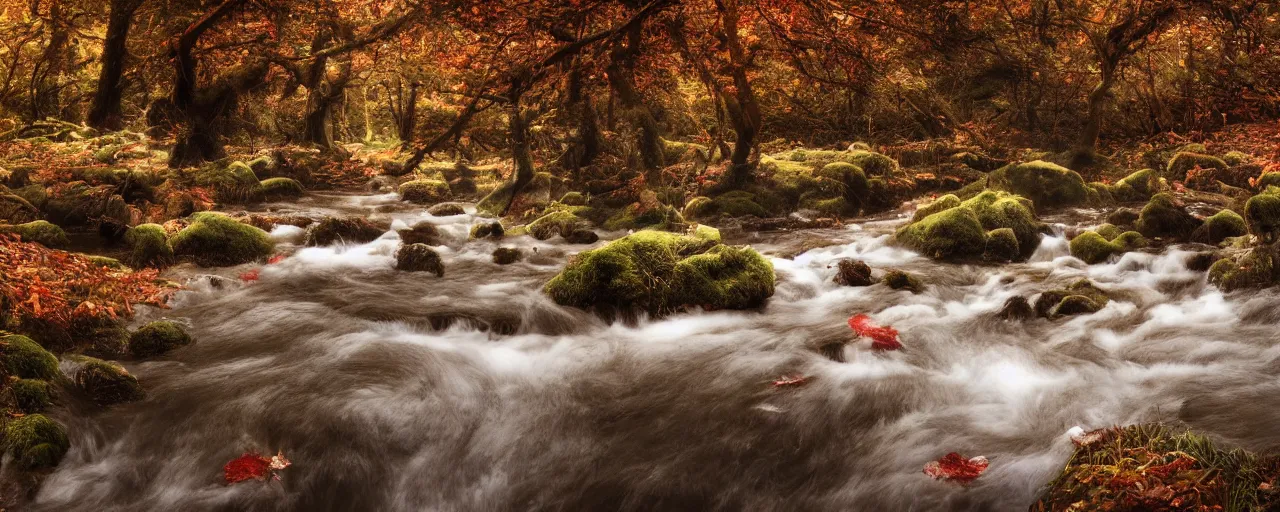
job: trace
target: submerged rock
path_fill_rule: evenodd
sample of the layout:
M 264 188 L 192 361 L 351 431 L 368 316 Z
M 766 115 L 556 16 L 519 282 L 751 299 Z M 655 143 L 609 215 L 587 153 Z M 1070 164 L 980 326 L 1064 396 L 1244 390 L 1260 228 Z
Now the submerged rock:
M 876 282 L 872 277 L 872 270 L 866 263 L 859 260 L 847 259 L 842 259 L 837 262 L 838 271 L 833 280 L 842 286 L 861 287 L 870 286 Z
M 1263 245 L 1244 252 L 1224 257 L 1215 262 L 1209 269 L 1208 280 L 1212 284 L 1227 292 L 1243 289 L 1262 288 L 1269 287 L 1277 282 L 1276 259 L 1276 247 Z
M 518 248 L 501 247 L 494 250 L 492 257 L 493 262 L 499 265 L 506 265 L 515 263 L 519 261 L 523 258 L 523 252 Z
M 1043 292 L 1036 300 L 1034 306 L 1035 311 L 1038 316 L 1052 319 L 1060 317 L 1094 313 L 1100 310 L 1108 304 L 1110 299 L 1106 294 L 1087 279 L 1082 279 L 1065 288 Z
M 42 469 L 56 466 L 69 448 L 70 443 L 63 426 L 41 414 L 33 414 L 10 420 L 4 427 L 4 443 L 5 451 L 21 469 L 28 470 Z
M 547 294 L 559 304 L 582 308 L 604 307 L 625 309 L 635 307 L 660 316 L 691 306 L 700 306 L 712 309 L 748 309 L 761 306 L 774 293 L 774 274 L 772 264 L 749 247 L 726 246 L 707 239 L 658 231 L 642 231 L 614 241 L 600 248 L 583 252 L 574 257 L 565 268 L 544 287 Z
M 136 357 L 144 358 L 160 355 L 176 348 L 190 344 L 192 340 L 180 324 L 170 321 L 157 321 L 146 324 L 130 335 L 129 340 L 129 350 Z
M 193 214 L 188 225 L 168 239 L 175 255 L 192 257 L 198 265 L 209 267 L 230 266 L 250 262 L 269 256 L 274 249 L 274 243 L 265 231 L 249 225 L 238 222 L 224 215 L 208 212 Z
M 362 244 L 371 242 L 381 237 L 386 228 L 364 218 L 358 217 L 342 218 L 328 217 L 308 229 L 306 239 L 306 246 L 327 246 L 339 243 Z
M 1030 302 L 1025 297 L 1019 296 L 1013 296 L 1006 300 L 998 315 L 1002 320 L 1028 320 L 1036 317 L 1036 313 Z
M 437 252 L 425 244 L 416 243 L 401 246 L 396 255 L 396 269 L 401 271 L 414 272 L 433 272 L 439 277 L 443 277 L 445 272 L 442 260 Z
M 884 275 L 883 282 L 892 289 L 909 291 L 914 294 L 918 294 L 924 291 L 925 285 L 919 278 L 914 275 L 904 271 L 898 270 L 892 270 Z

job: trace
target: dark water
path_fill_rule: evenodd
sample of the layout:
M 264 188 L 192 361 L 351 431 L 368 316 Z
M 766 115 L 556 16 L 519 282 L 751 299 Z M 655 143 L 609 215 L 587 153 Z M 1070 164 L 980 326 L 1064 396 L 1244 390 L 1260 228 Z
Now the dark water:
M 1061 237 L 1048 237 L 1031 263 L 993 267 L 939 264 L 885 244 L 892 220 L 818 232 L 764 235 L 747 240 L 767 254 L 789 253 L 804 245 L 830 245 L 776 263 L 778 292 L 762 312 L 692 312 L 657 321 L 615 324 L 551 303 L 538 290 L 579 247 L 521 238 L 502 243 L 539 252 L 517 265 L 500 267 L 488 261 L 494 242 L 463 243 L 470 216 L 435 218 L 391 204 L 391 196 L 329 197 L 281 211 L 378 213 L 407 222 L 430 218 L 450 234 L 445 278 L 393 271 L 394 233 L 364 246 L 307 249 L 262 270 L 259 282 L 245 284 L 234 277 L 251 267 L 221 270 L 218 280 L 186 267 L 173 273 L 190 284 L 168 311 L 147 311 L 142 321 L 165 316 L 187 322 L 198 342 L 158 360 L 127 365 L 148 388 L 149 398 L 88 417 L 66 417 L 73 448 L 39 492 L 36 510 L 420 510 L 465 511 L 552 510 L 1024 510 L 1071 454 L 1067 431 L 1154 420 L 1182 420 L 1225 441 L 1257 450 L 1280 446 L 1279 316 L 1273 291 L 1225 296 L 1183 265 L 1187 250 L 1128 255 L 1109 264 L 1087 266 L 1069 257 Z M 1089 276 L 1115 298 L 1101 313 L 1067 320 L 1003 322 L 995 314 L 1008 297 L 1034 293 Z M 877 269 L 902 268 L 921 274 L 930 286 L 920 296 L 883 287 L 837 288 L 828 265 L 840 257 L 860 257 Z M 283 451 L 294 463 L 278 482 L 223 485 L 221 466 L 248 450 Z M 920 472 L 925 463 L 952 451 L 991 458 L 990 470 L 968 487 L 932 480 Z M 904 350 L 881 353 L 851 336 L 845 320 L 858 312 L 900 329 Z M 774 388 L 772 380 L 799 373 L 811 378 L 804 387 Z M 281 240 L 297 239 L 298 231 L 277 230 Z

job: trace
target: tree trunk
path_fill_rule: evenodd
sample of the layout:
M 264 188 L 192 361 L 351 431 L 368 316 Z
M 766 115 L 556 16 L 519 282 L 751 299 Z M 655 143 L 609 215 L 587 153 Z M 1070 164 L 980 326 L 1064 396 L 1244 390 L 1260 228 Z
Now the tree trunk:
M 419 84 L 418 82 L 412 82 L 407 97 L 401 97 L 402 105 L 401 114 L 398 127 L 398 136 L 402 143 L 406 145 L 412 143 L 415 130 L 416 130 L 416 108 Z
M 637 141 L 642 163 L 652 183 L 656 184 L 656 171 L 664 167 L 663 155 L 664 151 L 660 128 L 655 118 L 635 85 L 634 74 L 635 62 L 639 49 L 643 26 L 638 24 L 628 31 L 626 45 L 619 44 L 615 47 L 606 71 L 611 88 L 615 91 L 625 115 L 629 121 L 639 132 Z
M 748 62 L 738 35 L 738 21 L 737 0 L 715 0 L 720 11 L 723 28 L 722 35 L 730 54 L 729 71 L 736 90 L 733 97 L 725 97 L 726 109 L 736 133 L 736 140 L 730 159 L 729 186 L 741 186 L 752 181 L 753 166 L 749 162 L 750 157 L 755 148 L 756 140 L 761 121 L 761 112 L 746 71 Z
M 127 55 L 127 40 L 134 13 L 142 2 L 138 0 L 112 0 L 102 58 L 102 68 L 87 120 L 88 125 L 101 130 L 119 130 L 122 126 L 121 112 L 122 86 L 121 81 Z

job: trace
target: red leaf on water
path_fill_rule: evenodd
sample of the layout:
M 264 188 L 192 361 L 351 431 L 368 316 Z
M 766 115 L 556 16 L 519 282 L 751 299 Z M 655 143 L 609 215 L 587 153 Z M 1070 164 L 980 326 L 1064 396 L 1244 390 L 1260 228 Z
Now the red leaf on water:
M 782 387 L 799 386 L 808 382 L 809 377 L 801 375 L 793 376 L 795 377 L 784 375 L 771 383 L 775 387 Z
M 896 350 L 901 348 L 902 346 L 898 339 L 898 331 L 892 327 L 884 326 L 884 327 L 873 324 L 868 316 L 864 314 L 859 314 L 849 318 L 848 323 L 849 327 L 855 331 L 859 336 L 871 338 L 873 341 L 873 348 L 881 350 Z
M 253 282 L 258 280 L 260 276 L 260 269 L 255 269 L 253 270 L 247 271 L 241 274 L 239 277 L 242 281 L 249 282 Z
M 276 264 L 284 260 L 287 256 L 284 254 L 275 254 L 268 260 L 268 264 Z
M 966 459 L 958 453 L 953 452 L 947 454 L 939 460 L 928 462 L 924 467 L 923 473 L 937 479 L 943 479 L 963 483 L 968 483 L 979 477 L 989 467 L 989 461 L 983 456 Z
M 227 484 L 232 484 L 252 479 L 265 480 L 271 468 L 271 459 L 265 458 L 255 452 L 249 452 L 227 463 L 224 467 L 224 477 Z

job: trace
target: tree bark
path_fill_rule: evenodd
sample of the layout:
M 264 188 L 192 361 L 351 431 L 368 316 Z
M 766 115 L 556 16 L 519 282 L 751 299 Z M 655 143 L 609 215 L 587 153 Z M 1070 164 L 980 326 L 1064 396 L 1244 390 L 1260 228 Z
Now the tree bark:
M 725 96 L 726 109 L 736 134 L 736 140 L 730 159 L 729 186 L 741 186 L 752 181 L 753 166 L 749 162 L 750 157 L 755 148 L 756 140 L 761 121 L 761 112 L 747 75 L 747 58 L 738 34 L 738 8 L 737 0 L 716 0 L 716 4 L 721 13 L 723 29 L 721 35 L 729 51 L 729 72 L 735 88 L 733 96 Z
M 142 0 L 112 0 L 110 4 L 110 12 L 101 63 L 102 67 L 87 120 L 89 126 L 102 130 L 117 130 L 122 127 L 121 110 L 121 102 L 123 93 L 121 81 L 127 55 L 127 40 L 133 17 Z
M 413 140 L 414 133 L 416 129 L 416 108 L 418 95 L 419 83 L 415 81 L 411 83 L 407 96 L 401 98 L 402 105 L 399 121 L 397 128 L 398 136 L 404 145 L 410 144 Z
M 650 174 L 649 178 L 656 179 L 653 174 L 664 166 L 663 144 L 658 123 L 635 85 L 634 70 L 641 40 L 643 25 L 635 24 L 627 32 L 627 44 L 616 44 L 606 71 L 611 87 L 615 92 L 626 117 L 638 131 L 637 141 L 643 167 Z

